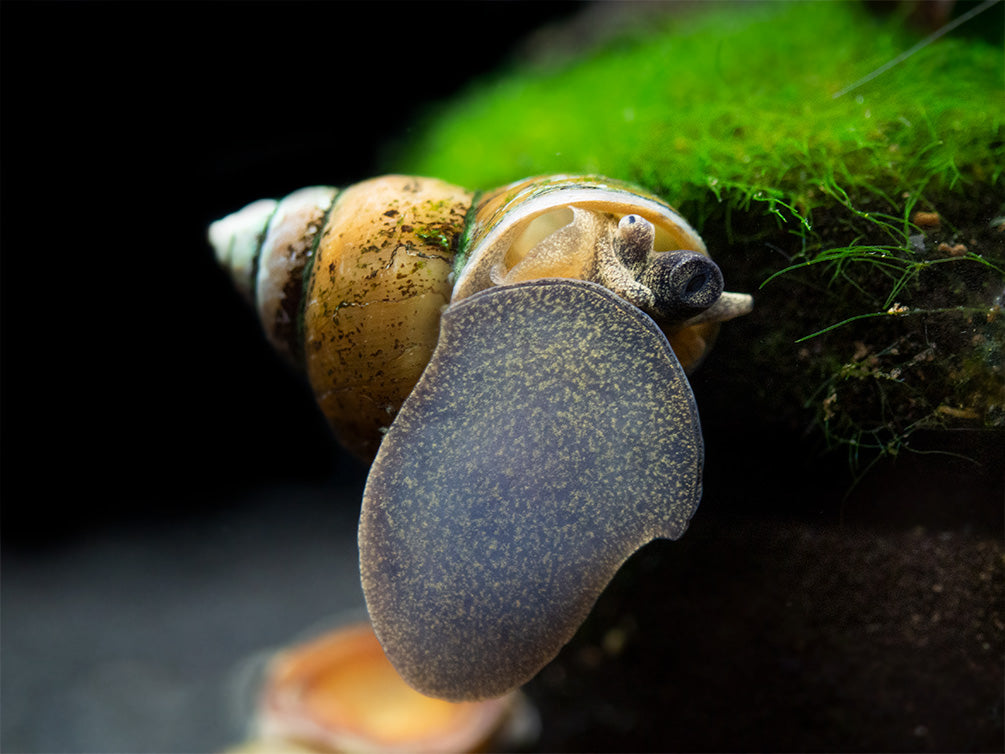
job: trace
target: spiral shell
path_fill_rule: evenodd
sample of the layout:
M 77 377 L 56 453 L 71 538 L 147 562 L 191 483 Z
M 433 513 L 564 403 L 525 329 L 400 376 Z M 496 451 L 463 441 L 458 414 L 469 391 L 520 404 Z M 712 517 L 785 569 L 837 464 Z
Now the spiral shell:
M 358 457 L 372 459 L 386 429 L 425 368 L 436 344 L 441 310 L 450 300 L 453 257 L 473 193 L 438 180 L 386 175 L 339 190 L 323 186 L 301 190 L 277 203 L 256 203 L 211 227 L 211 241 L 243 293 L 255 303 L 267 337 L 280 352 L 305 371 L 318 402 L 340 442 Z
M 229 269 L 239 289 L 254 302 L 267 337 L 280 352 L 305 371 L 314 392 L 339 441 L 359 458 L 372 459 L 386 430 L 425 369 L 437 341 L 441 309 L 486 288 L 540 278 L 567 278 L 597 281 L 649 314 L 664 331 L 686 371 L 696 368 L 711 347 L 720 322 L 749 310 L 749 297 L 721 293 L 721 275 L 710 261 L 701 271 L 719 275 L 719 287 L 708 287 L 717 301 L 683 312 L 664 312 L 639 277 L 646 262 L 683 250 L 707 259 L 705 244 L 684 218 L 659 198 L 629 184 L 593 176 L 550 176 L 527 179 L 480 195 L 435 179 L 392 175 L 361 182 L 340 191 L 326 186 L 303 189 L 278 202 L 260 201 L 211 226 L 210 238 L 222 263 Z M 617 253 L 626 218 L 641 218 L 640 228 L 651 228 L 650 248 L 631 267 Z
M 387 175 L 344 189 L 312 188 L 273 203 L 257 203 L 210 228 L 216 253 L 257 308 L 268 338 L 305 371 L 319 403 L 342 443 L 361 458 L 373 458 L 361 507 L 359 538 L 362 585 L 374 630 L 397 673 L 423 694 L 455 701 L 485 699 L 504 695 L 533 676 L 570 639 L 622 562 L 650 539 L 681 537 L 700 500 L 704 448 L 695 400 L 686 375 L 707 353 L 720 322 L 751 310 L 750 296 L 723 292 L 722 276 L 696 232 L 667 203 L 635 187 L 595 176 L 540 176 L 479 195 L 438 180 Z

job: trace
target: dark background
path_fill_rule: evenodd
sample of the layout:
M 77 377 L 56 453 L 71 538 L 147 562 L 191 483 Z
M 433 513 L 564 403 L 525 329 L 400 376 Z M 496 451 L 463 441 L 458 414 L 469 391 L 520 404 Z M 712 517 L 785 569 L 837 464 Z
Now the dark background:
M 406 133 L 425 109 L 502 65 L 527 32 L 576 12 L 577 3 L 24 3 L 0 3 L 0 138 L 0 341 L 2 345 L 2 721 L 0 747 L 5 751 L 211 751 L 240 740 L 243 696 L 233 688 L 244 658 L 287 641 L 332 615 L 360 612 L 354 529 L 366 470 L 336 447 L 306 388 L 268 349 L 250 313 L 215 263 L 204 235 L 209 222 L 252 201 L 318 183 L 345 185 L 374 175 L 386 143 Z
M 424 111 L 512 59 L 529 33 L 583 11 L 579 3 L 113 3 L 17 3 L 0 3 L 0 306 L 2 457 L 2 707 L 0 746 L 4 751 L 212 751 L 239 740 L 248 697 L 248 659 L 321 623 L 361 610 L 354 530 L 366 470 L 337 449 L 306 388 L 268 350 L 253 319 L 213 261 L 204 233 L 209 222 L 253 200 L 317 183 L 344 185 L 376 173 L 386 146 L 411 128 Z M 528 689 L 542 713 L 545 750 L 1001 750 L 1001 631 L 987 633 L 1002 614 L 1001 563 L 984 542 L 1001 539 L 1003 447 L 980 436 L 959 438 L 961 452 L 984 463 L 918 455 L 881 468 L 849 495 L 848 461 L 839 452 L 824 456 L 806 427 L 781 424 L 729 389 L 731 340 L 771 326 L 770 313 L 755 312 L 742 336 L 729 328 L 693 382 L 705 430 L 707 458 L 704 501 L 685 539 L 648 546 L 619 574 L 581 634 Z M 624 655 L 604 655 L 604 633 L 613 627 L 629 638 Z
M 576 4 L 257 3 L 3 3 L 2 300 L 4 459 L 4 503 L 4 541 L 51 540 L 104 522 L 210 506 L 230 494 L 295 475 L 318 480 L 329 474 L 335 449 L 307 394 L 265 347 L 251 318 L 215 264 L 204 235 L 209 222 L 257 198 L 276 197 L 312 183 L 344 185 L 373 175 L 383 145 L 407 132 L 422 110 L 500 65 L 527 31 L 577 10 Z M 68 503 L 58 517 L 44 501 Z

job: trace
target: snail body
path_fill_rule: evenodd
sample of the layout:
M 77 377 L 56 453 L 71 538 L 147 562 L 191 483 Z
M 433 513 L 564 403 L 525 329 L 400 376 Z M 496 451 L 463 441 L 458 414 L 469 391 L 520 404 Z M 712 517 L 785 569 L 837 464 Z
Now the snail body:
M 259 201 L 211 226 L 209 239 L 241 292 L 254 304 L 269 341 L 297 367 L 305 371 L 320 406 L 341 444 L 366 461 L 373 457 L 386 430 L 425 369 L 437 341 L 442 308 L 488 288 L 541 278 L 567 278 L 597 281 L 650 315 L 665 334 L 686 371 L 696 368 L 710 348 L 721 321 L 750 310 L 750 297 L 722 292 L 721 275 L 696 231 L 670 206 L 642 189 L 605 178 L 581 176 L 550 176 L 527 179 L 481 195 L 436 179 L 393 175 L 368 180 L 341 190 L 329 187 L 306 188 L 278 201 Z M 697 304 L 681 303 L 678 288 L 663 297 L 678 299 L 667 308 L 652 294 L 670 264 L 646 264 L 681 257 L 675 266 L 698 282 Z
M 458 701 L 499 697 L 528 680 L 570 639 L 622 562 L 651 539 L 681 537 L 700 500 L 704 449 L 695 401 L 686 374 L 708 353 L 720 322 L 750 311 L 751 297 L 723 291 L 722 274 L 693 228 L 664 201 L 636 187 L 596 176 L 542 176 L 480 194 L 435 179 L 391 175 L 347 187 L 302 189 L 279 202 L 257 202 L 210 227 L 216 255 L 257 310 L 268 339 L 304 372 L 338 439 L 360 458 L 373 459 L 363 497 L 358 537 L 362 583 L 374 631 L 399 675 L 423 694 Z

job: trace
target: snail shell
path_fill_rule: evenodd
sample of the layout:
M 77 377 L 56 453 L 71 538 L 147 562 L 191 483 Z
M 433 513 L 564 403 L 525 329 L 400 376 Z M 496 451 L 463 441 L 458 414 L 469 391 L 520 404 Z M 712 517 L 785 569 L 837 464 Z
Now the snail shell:
M 373 458 L 384 434 L 424 370 L 436 345 L 442 308 L 490 287 L 541 278 L 570 278 L 596 281 L 648 313 L 662 329 L 686 372 L 696 368 L 711 347 L 720 322 L 751 310 L 750 296 L 722 292 L 722 277 L 697 233 L 672 207 L 644 190 L 607 178 L 565 175 L 530 178 L 481 195 L 436 179 L 391 175 L 368 180 L 340 190 L 328 187 L 305 188 L 280 201 L 259 201 L 211 226 L 210 241 L 241 292 L 255 305 L 269 341 L 294 364 L 305 371 L 314 392 L 340 443 L 365 461 Z M 698 294 L 668 311 L 653 294 L 662 276 L 675 285 L 696 285 Z M 676 266 L 649 263 L 670 259 L 678 259 Z
M 257 308 L 268 338 L 305 372 L 321 406 L 342 443 L 362 458 L 374 457 L 363 498 L 359 530 L 361 577 L 372 624 L 389 660 L 406 681 L 424 694 L 455 701 L 491 698 L 507 693 L 533 676 L 570 639 L 623 561 L 652 538 L 681 536 L 700 500 L 704 450 L 698 413 L 684 369 L 696 367 L 710 347 L 719 322 L 751 310 L 750 296 L 723 292 L 722 276 L 696 232 L 669 205 L 642 190 L 596 176 L 551 176 L 529 179 L 480 195 L 438 180 L 387 175 L 345 189 L 309 188 L 278 202 L 257 203 L 214 225 L 209 234 L 218 256 Z
M 326 186 L 297 191 L 279 202 L 257 202 L 211 226 L 209 238 L 240 289 L 255 306 L 269 341 L 308 377 L 314 393 L 338 440 L 359 458 L 372 459 L 386 429 L 427 364 L 437 341 L 441 309 L 450 301 L 450 277 L 456 245 L 473 194 L 439 180 L 388 175 L 338 190 Z

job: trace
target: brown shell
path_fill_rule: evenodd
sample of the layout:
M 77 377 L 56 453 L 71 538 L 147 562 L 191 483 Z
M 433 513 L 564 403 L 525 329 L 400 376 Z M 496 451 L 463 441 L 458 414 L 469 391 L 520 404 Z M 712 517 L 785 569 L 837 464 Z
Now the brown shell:
M 315 396 L 341 442 L 362 459 L 373 457 L 383 434 L 428 363 L 438 338 L 440 313 L 451 299 L 450 270 L 472 193 L 439 180 L 401 176 L 387 176 L 352 185 L 338 196 L 320 240 L 308 286 L 303 315 L 305 366 Z
M 494 284 L 491 270 L 499 263 L 512 274 L 505 284 L 543 277 L 602 281 L 597 275 L 597 253 L 590 243 L 573 245 L 537 268 L 524 264 L 518 276 L 511 268 L 527 259 L 527 251 L 564 225 L 577 207 L 614 221 L 630 213 L 642 216 L 655 226 L 654 253 L 685 249 L 708 255 L 702 239 L 671 206 L 638 187 L 597 176 L 537 176 L 480 195 L 436 179 L 391 174 L 359 183 L 340 191 L 330 187 L 306 188 L 278 202 L 258 202 L 214 224 L 209 234 L 217 254 L 243 292 L 255 302 L 267 337 L 294 365 L 305 370 L 318 402 L 340 442 L 363 461 L 372 459 L 387 428 L 423 372 L 436 345 L 442 309 Z M 709 351 L 719 327 L 719 321 L 669 323 L 652 314 L 686 371 L 692 371 Z

